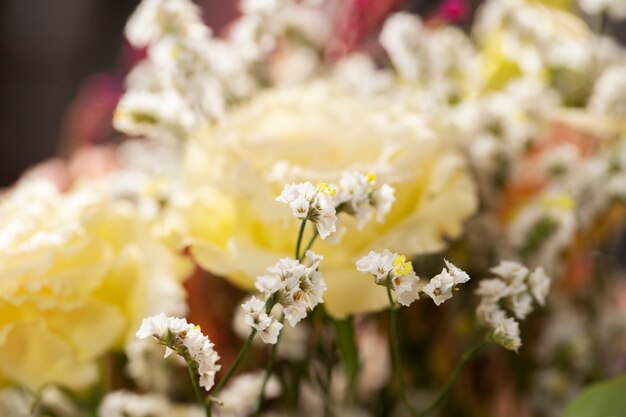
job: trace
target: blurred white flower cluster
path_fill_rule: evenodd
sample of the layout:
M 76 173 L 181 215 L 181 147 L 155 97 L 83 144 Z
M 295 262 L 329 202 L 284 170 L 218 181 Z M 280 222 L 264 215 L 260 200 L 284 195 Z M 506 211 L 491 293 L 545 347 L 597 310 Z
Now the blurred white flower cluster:
M 507 349 L 517 351 L 521 345 L 520 331 L 518 320 L 524 320 L 534 309 L 534 302 L 543 307 L 550 289 L 551 279 L 540 267 L 531 272 L 521 264 L 511 261 L 503 261 L 498 265 L 490 270 L 496 277 L 480 281 L 476 294 L 482 298 L 477 310 L 477 315 L 479 320 L 491 329 L 493 339 Z M 513 313 L 514 318 L 507 315 L 507 310 Z

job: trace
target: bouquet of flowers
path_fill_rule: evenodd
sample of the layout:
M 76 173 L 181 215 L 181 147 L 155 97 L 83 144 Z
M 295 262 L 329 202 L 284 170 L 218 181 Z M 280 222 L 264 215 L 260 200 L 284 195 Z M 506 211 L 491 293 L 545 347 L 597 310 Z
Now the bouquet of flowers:
M 107 163 L 96 175 L 77 174 L 63 188 L 46 178 L 25 177 L 0 199 L 0 416 L 108 417 L 433 416 L 626 416 L 626 281 L 623 263 L 626 185 L 626 50 L 606 34 L 606 22 L 626 19 L 626 1 L 489 0 L 480 5 L 467 31 L 456 25 L 469 17 L 468 2 L 448 0 L 421 16 L 405 11 L 397 0 L 240 0 L 241 15 L 219 36 L 203 23 L 200 9 L 189 0 L 143 0 L 127 23 L 124 35 L 145 56 L 126 77 L 126 91 L 114 111 L 113 126 L 128 137 L 115 145 Z

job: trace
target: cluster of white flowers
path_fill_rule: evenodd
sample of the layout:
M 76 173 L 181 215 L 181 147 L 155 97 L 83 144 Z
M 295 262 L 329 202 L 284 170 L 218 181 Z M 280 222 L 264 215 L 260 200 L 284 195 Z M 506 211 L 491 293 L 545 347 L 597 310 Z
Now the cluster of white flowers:
M 338 185 L 320 182 L 315 186 L 309 182 L 285 185 L 281 195 L 275 199 L 290 206 L 296 218 L 302 220 L 306 219 L 314 223 L 321 238 L 326 238 L 338 230 L 337 221 L 337 213 L 344 212 L 356 218 L 358 228 L 362 229 L 372 216 L 372 212 L 376 209 L 378 222 L 382 222 L 395 200 L 395 192 L 394 188 L 385 183 L 380 186 L 376 185 L 376 175 L 372 172 L 365 174 L 353 171 L 343 172 Z
M 229 383 L 227 387 L 220 393 L 219 398 L 223 405 L 216 410 L 217 417 L 246 417 L 252 415 L 258 404 L 259 395 L 265 378 L 265 371 L 258 371 L 258 372 L 239 375 Z M 271 374 L 265 386 L 264 397 L 267 399 L 272 399 L 278 397 L 281 393 L 281 386 L 277 377 Z
M 385 49 L 399 77 L 406 81 L 419 83 L 422 87 L 428 89 L 429 93 L 441 101 L 456 100 L 470 86 L 476 88 L 479 74 L 478 56 L 468 37 L 460 30 L 452 26 L 446 26 L 434 29 L 427 28 L 418 16 L 410 13 L 402 12 L 390 16 L 386 21 L 380 35 L 380 43 Z
M 212 40 L 209 28 L 204 25 L 200 16 L 200 8 L 189 0 L 144 0 L 126 24 L 126 36 L 132 45 L 139 48 L 147 48 L 148 58 L 136 67 L 127 77 L 128 91 L 120 101 L 115 113 L 114 124 L 117 129 L 131 135 L 144 135 L 150 137 L 181 138 L 210 118 L 219 117 L 223 111 L 223 90 L 210 71 L 216 58 L 212 56 Z
M 464 271 L 445 259 L 446 268 L 442 269 L 441 273 L 432 278 L 429 283 L 424 286 L 423 291 L 430 296 L 434 303 L 438 306 L 453 296 L 453 292 L 458 284 L 465 283 L 470 280 L 469 275 Z
M 395 189 L 385 183 L 378 187 L 376 184 L 376 175 L 372 172 L 365 175 L 361 173 L 352 171 L 353 172 L 345 172 L 340 179 L 335 198 L 335 204 L 339 212 L 345 212 L 352 215 L 356 218 L 358 228 L 362 229 L 371 218 L 373 210 L 376 210 L 376 217 L 377 221 L 382 223 L 386 215 L 395 201 Z
M 492 330 L 492 339 L 507 349 L 517 351 L 522 344 L 521 340 L 518 320 L 524 320 L 534 309 L 534 302 L 543 307 L 550 288 L 551 279 L 540 266 L 531 272 L 525 266 L 513 261 L 502 261 L 500 264 L 490 270 L 496 277 L 480 281 L 476 294 L 482 298 L 477 310 L 478 319 Z M 512 312 L 513 317 L 508 316 L 507 311 Z
M 128 134 L 153 137 L 182 138 L 207 122 L 220 119 L 229 105 L 250 96 L 269 81 L 281 81 L 289 77 L 301 82 L 314 73 L 318 65 L 318 51 L 330 34 L 330 23 L 316 2 L 276 1 L 261 1 L 253 0 L 241 2 L 242 15 L 230 24 L 226 38 L 215 37 L 201 19 L 200 8 L 190 0 L 143 0 L 128 21 L 125 32 L 130 43 L 137 48 L 147 48 L 147 59 L 136 66 L 126 79 L 128 91 L 119 103 L 114 120 L 115 128 Z M 265 65 L 268 56 L 277 49 L 279 40 L 285 59 L 272 66 Z M 271 71 L 282 66 L 286 66 L 273 78 Z M 295 66 L 299 71 L 288 71 Z
M 167 347 L 165 357 L 169 356 L 172 352 L 176 352 L 187 360 L 193 360 L 197 366 L 200 386 L 204 387 L 208 392 L 214 384 L 216 374 L 222 367 L 217 363 L 219 356 L 213 348 L 213 343 L 200 331 L 199 327 L 189 323 L 183 318 L 169 317 L 161 314 L 156 316 L 145 318 L 136 334 L 141 339 L 152 337 Z
M 332 197 L 336 194 L 336 189 L 331 187 L 325 183 L 319 183 L 315 186 L 309 182 L 305 183 L 286 185 L 281 194 L 276 200 L 287 204 L 292 208 L 294 216 L 298 219 L 303 220 L 308 220 L 314 223 L 321 238 L 325 239 L 332 233 L 336 231 L 336 223 L 337 219 L 334 201 Z
M 272 309 L 278 305 L 282 306 L 284 316 L 292 327 L 307 316 L 307 310 L 311 310 L 324 301 L 322 297 L 327 285 L 318 269 L 322 257 L 309 250 L 305 253 L 306 264 L 291 258 L 282 258 L 274 266 L 267 268 L 270 274 L 257 277 L 256 287 L 264 296 L 265 302 L 254 296 L 241 306 L 246 313 L 245 322 L 258 331 L 260 336 L 265 343 L 275 344 L 283 324 L 271 314 Z
M 162 395 L 154 394 L 147 394 L 141 395 L 126 391 L 117 391 L 109 393 L 105 396 L 98 409 L 98 417 L 170 417 L 174 414 L 174 410 L 168 399 Z
M 575 70 L 589 69 L 593 62 L 592 57 L 594 56 L 593 43 L 588 40 L 592 38 L 584 22 L 563 11 L 524 0 L 498 0 L 485 2 L 478 15 L 473 31 L 479 43 L 486 47 L 496 48 L 491 53 L 497 52 L 510 61 L 516 63 L 518 67 L 525 75 L 539 77 L 544 67 Z
M 372 251 L 367 255 L 363 257 L 356 262 L 356 267 L 359 272 L 364 273 L 371 273 L 374 277 L 376 284 L 387 287 L 396 293 L 397 300 L 401 305 L 408 306 L 419 298 L 419 291 L 417 285 L 420 278 L 415 274 L 411 262 L 407 262 L 405 256 L 392 253 L 387 249 L 380 253 Z
M 302 323 L 295 327 L 288 326 L 277 329 L 276 323 L 280 324 L 279 321 L 282 316 L 283 310 L 282 305 L 276 305 L 269 314 L 274 319 L 267 330 L 258 333 L 253 342 L 256 346 L 264 343 L 261 336 L 268 338 L 269 333 L 278 333 L 280 330 L 281 338 L 281 342 L 278 346 L 276 352 L 277 358 L 293 361 L 299 361 L 305 358 L 307 351 L 307 346 L 310 329 L 308 326 Z M 250 326 L 247 312 L 248 308 L 237 309 L 233 318 L 233 329 L 237 336 L 243 339 L 247 338 L 250 332 Z M 259 313 L 259 320 L 265 320 L 263 313 Z M 247 296 L 244 305 L 250 300 L 253 296 Z

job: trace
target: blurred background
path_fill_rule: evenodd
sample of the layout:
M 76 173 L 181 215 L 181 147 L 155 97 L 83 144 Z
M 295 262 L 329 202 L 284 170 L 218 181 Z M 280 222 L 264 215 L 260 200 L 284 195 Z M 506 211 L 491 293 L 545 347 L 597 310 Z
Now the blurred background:
M 0 109 L 0 189 L 14 182 L 23 171 L 34 164 L 85 144 L 104 143 L 115 139 L 116 135 L 110 124 L 112 112 L 122 91 L 125 72 L 142 56 L 124 43 L 123 28 L 128 17 L 138 4 L 139 0 L 65 0 L 57 2 L 46 0 L 4 0 L 0 2 L 1 36 L 0 82 L 2 94 Z M 218 34 L 237 13 L 237 0 L 197 0 L 198 4 L 203 8 L 205 21 Z M 405 8 L 425 16 L 437 7 L 438 0 L 391 1 L 396 8 Z M 619 26 L 613 22 L 608 32 L 622 41 L 626 40 L 626 23 Z M 474 11 L 479 5 L 481 0 L 471 0 L 465 21 L 459 23 L 468 28 Z

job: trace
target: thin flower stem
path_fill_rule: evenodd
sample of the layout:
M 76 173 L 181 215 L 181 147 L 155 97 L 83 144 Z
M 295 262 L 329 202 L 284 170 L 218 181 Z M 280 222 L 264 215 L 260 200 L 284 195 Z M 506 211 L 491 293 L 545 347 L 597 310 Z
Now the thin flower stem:
M 223 377 L 213 391 L 213 396 L 217 396 L 221 390 L 225 385 L 231 378 L 236 370 L 239 366 L 245 355 L 249 349 L 256 334 L 257 330 L 253 328 L 230 368 L 224 378 Z
M 277 342 L 273 345 L 271 350 L 269 359 L 265 371 L 265 373 L 258 399 L 257 406 L 256 410 L 253 416 L 258 416 L 261 410 L 265 397 L 265 393 L 266 387 L 272 372 L 275 361 L 277 349 L 279 343 L 282 335 L 282 330 L 277 337 Z M 283 313 L 280 319 L 280 324 L 284 323 L 285 317 Z
M 300 249 L 303 237 L 306 224 L 307 223 L 307 219 L 306 218 L 302 220 L 299 230 L 297 240 L 295 254 L 295 259 L 298 260 L 300 259 Z
M 306 253 L 313 245 L 319 235 L 317 229 L 314 229 L 314 232 L 306 247 L 298 259 L 300 262 L 304 259 Z
M 416 416 L 416 412 L 408 400 L 403 376 L 401 366 L 401 362 L 399 348 L 399 344 L 397 324 L 398 318 L 398 307 L 392 297 L 389 285 L 387 288 L 387 293 L 390 304 L 391 316 L 391 336 L 392 354 L 395 373 L 399 388 L 401 399 L 409 413 L 412 417 Z
M 193 360 L 187 355 L 184 355 L 187 366 L 196 397 L 198 401 L 204 409 L 206 417 L 211 417 L 211 409 L 210 405 L 206 402 L 206 395 L 202 395 L 202 390 L 199 384 L 199 379 L 197 371 L 197 366 Z
M 438 408 L 443 400 L 455 383 L 459 376 L 461 371 L 465 365 L 480 348 L 486 344 L 486 338 L 480 337 L 468 346 L 462 354 L 460 359 L 435 398 L 425 410 L 420 413 L 418 417 L 426 417 Z

